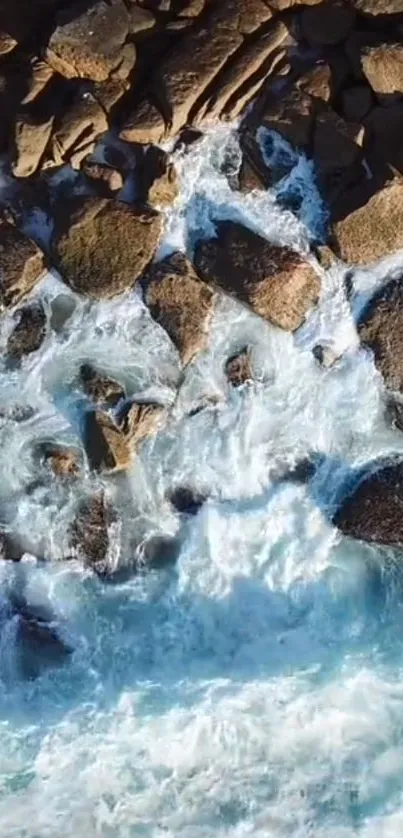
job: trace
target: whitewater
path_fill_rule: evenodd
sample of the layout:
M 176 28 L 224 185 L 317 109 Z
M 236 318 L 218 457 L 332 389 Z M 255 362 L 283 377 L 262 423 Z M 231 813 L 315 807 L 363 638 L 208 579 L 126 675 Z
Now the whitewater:
M 35 291 L 50 314 L 62 293 L 75 309 L 60 334 L 49 332 L 43 345 L 16 370 L 0 368 L 0 506 L 3 518 L 23 536 L 30 549 L 19 564 L 0 563 L 0 837 L 5 838 L 302 838 L 399 838 L 403 833 L 403 591 L 400 553 L 354 542 L 335 530 L 330 518 L 352 470 L 385 455 L 403 454 L 403 435 L 386 420 L 384 387 L 370 354 L 358 345 L 356 316 L 374 289 L 403 270 L 403 257 L 399 255 L 363 271 L 338 263 L 322 272 L 322 299 L 294 336 L 269 325 L 233 301 L 217 298 L 207 349 L 183 371 L 175 347 L 149 315 L 139 290 L 112 301 L 96 303 L 77 297 L 50 273 Z M 267 159 L 288 158 L 289 171 L 274 189 L 243 194 L 233 187 L 241 159 L 236 125 L 211 129 L 199 143 L 172 152 L 180 179 L 180 195 L 165 213 L 165 230 L 158 258 L 178 248 L 191 254 L 196 239 L 214 233 L 214 219 L 237 219 L 271 240 L 306 253 L 326 222 L 311 163 L 271 136 L 259 137 Z M 130 396 L 156 399 L 170 410 L 167 425 L 141 448 L 128 475 L 105 480 L 86 471 L 74 487 L 38 480 L 32 443 L 47 436 L 67 445 L 76 440 L 80 419 L 80 394 L 72 387 L 79 365 L 86 360 L 123 382 Z M 104 582 L 74 561 L 66 562 L 69 528 L 77 498 L 103 485 L 122 518 L 113 535 L 110 568 L 126 566 L 147 535 L 177 535 L 182 546 L 176 564 Z M 5 616 L 6 593 L 16 585 L 33 606 L 48 607 L 73 653 L 64 665 L 28 682 L 18 678 L 13 620 Z M 255 382 L 230 391 L 224 375 L 224 360 L 247 343 L 252 347 Z M 168 489 L 185 483 L 209 497 L 196 516 L 183 521 L 166 500 Z M 305 457 L 317 457 L 317 473 L 305 484 L 286 476 Z M 320 342 L 340 358 L 327 370 L 318 364 L 311 349 Z M 28 217 L 25 229 L 48 235 L 44 218 Z M 18 424 L 10 419 L 10 405 L 35 410 Z M 4 346 L 12 321 L 3 317 L 0 342 Z

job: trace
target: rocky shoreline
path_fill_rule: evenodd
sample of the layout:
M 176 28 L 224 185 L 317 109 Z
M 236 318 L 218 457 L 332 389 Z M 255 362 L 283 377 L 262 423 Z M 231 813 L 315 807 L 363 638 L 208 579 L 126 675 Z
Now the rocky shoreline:
M 284 0 L 161 0 L 21 1 L 19 8 L 5 0 L 0 5 L 0 71 L 2 79 L 3 119 L 0 146 L 2 181 L 0 192 L 1 308 L 13 321 L 4 352 L 5 370 L 18 369 L 26 358 L 39 350 L 49 330 L 61 334 L 75 307 L 68 294 L 51 314 L 32 294 L 48 270 L 55 270 L 70 291 L 90 301 L 108 300 L 140 288 L 146 307 L 176 348 L 183 370 L 205 349 L 214 305 L 220 295 L 228 295 L 269 323 L 291 333 L 299 329 L 320 298 L 323 271 L 340 260 L 353 268 L 372 264 L 403 249 L 403 3 L 399 0 L 332 0 L 301 3 Z M 164 226 L 164 208 L 171 206 L 178 193 L 177 175 L 168 149 L 192 147 L 212 124 L 240 119 L 239 132 L 242 162 L 230 188 L 243 194 L 276 186 L 287 173 L 287 160 L 271 166 L 266 146 L 273 131 L 314 163 L 318 188 L 328 216 L 323 235 L 314 237 L 307 255 L 273 243 L 234 220 L 218 220 L 213 235 L 155 261 Z M 81 435 L 71 447 L 47 438 L 35 448 L 36 462 L 54 481 L 75 482 L 85 468 L 108 479 L 128 471 L 141 444 L 164 428 L 170 411 L 158 402 L 131 399 L 122 383 L 89 364 L 81 364 L 74 385 L 85 401 Z M 344 534 L 366 541 L 394 546 L 403 544 L 401 463 L 371 463 L 333 515 L 333 522 Z M 399 408 L 403 385 L 402 277 L 389 279 L 362 311 L 356 326 L 361 345 L 371 351 L 385 387 L 385 401 L 397 428 L 403 427 Z M 78 504 L 71 530 L 69 558 L 77 558 L 103 578 L 111 576 L 108 565 L 109 531 L 117 516 L 102 490 Z M 225 369 L 229 387 L 247 386 L 254 378 L 252 347 L 243 345 L 235 355 L 229 349 Z M 137 567 L 157 567 L 176 558 L 178 541 L 175 537 L 145 540 Z M 195 515 L 206 499 L 190 486 L 173 486 L 168 501 L 183 516 Z M 4 528 L 1 544 L 2 558 L 18 561 L 25 550 L 17 534 Z M 38 630 L 25 605 L 21 612 L 28 639 L 46 633 L 44 617 Z M 313 355 L 324 370 L 338 359 L 318 344 Z M 288 479 L 310 480 L 315 471 L 314 461 L 288 474 Z M 47 219 L 46 235 L 33 233 L 28 221 L 38 213 Z M 285 196 L 285 206 L 298 215 L 300 196 Z M 50 644 L 58 645 L 49 628 Z

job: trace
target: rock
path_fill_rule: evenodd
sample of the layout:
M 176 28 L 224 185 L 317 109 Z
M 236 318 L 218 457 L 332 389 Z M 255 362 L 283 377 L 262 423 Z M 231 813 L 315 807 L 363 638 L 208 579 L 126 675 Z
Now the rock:
M 316 113 L 319 105 L 315 99 L 296 87 L 293 87 L 281 97 L 274 95 L 270 98 L 262 116 L 262 125 L 269 130 L 274 130 L 295 147 L 305 149 L 309 147 Z
M 61 293 L 51 300 L 50 307 L 51 311 L 50 322 L 49 324 L 51 329 L 57 334 L 61 332 L 67 322 L 73 314 L 76 308 L 76 302 L 74 298 L 68 294 Z
M 86 159 L 80 168 L 88 179 L 90 183 L 99 194 L 105 197 L 109 197 L 120 190 L 123 185 L 123 178 L 121 173 L 116 169 L 100 163 L 92 162 Z
M 353 0 L 353 3 L 356 9 L 361 13 L 375 16 L 377 15 L 398 14 L 403 12 L 403 0 Z
M 199 242 L 196 246 L 194 259 L 197 271 L 207 283 L 212 283 L 251 308 L 257 314 L 281 328 L 293 331 L 301 325 L 307 312 L 317 301 L 320 291 L 320 279 L 309 262 L 299 254 L 285 247 L 274 245 L 242 225 L 228 221 L 216 223 L 217 238 Z
M 176 562 L 180 552 L 181 546 L 179 538 L 170 536 L 156 535 L 147 539 L 141 546 L 138 557 L 138 568 L 153 569 L 159 569 L 173 564 Z
M 334 525 L 346 535 L 367 542 L 375 542 L 379 544 L 392 546 L 403 544 L 403 468 L 401 463 L 380 467 L 374 472 L 368 473 L 354 490 L 343 502 L 333 518 Z
M 43 167 L 58 167 L 68 162 L 78 169 L 82 159 L 92 152 L 96 141 L 108 128 L 106 115 L 103 109 L 90 93 L 76 95 L 70 105 L 65 108 L 55 124 L 53 133 L 47 151 Z
M 80 456 L 79 451 L 75 448 L 63 446 L 53 443 L 45 442 L 39 445 L 39 455 L 49 467 L 56 477 L 69 478 L 77 476 L 80 471 Z
M 165 122 L 161 113 L 154 104 L 146 98 L 136 105 L 128 115 L 120 131 L 119 135 L 122 140 L 129 142 L 144 144 L 156 144 L 162 142 L 165 135 Z
M 113 379 L 98 371 L 90 364 L 86 363 L 81 365 L 80 370 L 80 383 L 86 395 L 98 406 L 113 408 L 117 405 L 119 401 L 125 398 L 125 390 L 123 386 Z
M 316 245 L 313 250 L 318 261 L 321 266 L 324 270 L 328 270 L 336 264 L 338 260 L 330 247 L 326 245 Z
M 403 431 L 403 403 L 393 397 L 388 399 L 386 403 L 385 416 L 386 421 L 392 425 L 392 427 L 400 431 Z
M 17 177 L 28 177 L 35 173 L 39 167 L 51 134 L 54 120 L 53 116 L 43 122 L 38 123 L 30 120 L 25 116 L 17 118 L 15 125 L 13 142 L 14 148 L 13 160 L 11 167 L 13 174 Z
M 9 362 L 13 364 L 19 364 L 24 357 L 38 350 L 42 344 L 46 334 L 46 316 L 42 304 L 38 302 L 27 305 L 17 311 L 15 315 L 17 322 L 8 339 L 6 349 L 6 356 Z
M 35 679 L 41 675 L 44 669 L 60 666 L 65 663 L 72 650 L 61 638 L 50 616 L 43 611 L 30 605 L 23 597 L 14 597 L 11 598 L 14 615 L 17 619 L 17 628 L 15 638 L 18 654 L 18 664 L 21 676 L 29 680 Z
M 327 369 L 331 367 L 338 360 L 340 356 L 333 350 L 331 346 L 327 346 L 323 344 L 317 344 L 313 347 L 312 352 L 319 365 Z
M 180 17 L 195 18 L 201 14 L 204 9 L 206 4 L 206 0 L 185 0 L 184 8 L 181 9 L 178 16 Z
M 376 107 L 372 109 L 365 120 L 365 154 L 371 170 L 380 171 L 385 168 L 385 163 L 390 165 L 403 174 L 403 106 L 401 102 L 385 107 Z
M 318 173 L 318 179 L 322 194 L 327 200 L 332 201 L 333 195 L 343 189 L 345 180 L 350 178 L 350 171 L 355 172 L 354 166 L 362 159 L 362 145 L 364 133 L 363 126 L 350 123 L 346 123 L 331 107 L 318 113 L 313 131 L 313 143 L 312 153 Z M 340 179 L 342 174 L 344 180 Z
M 83 442 L 90 468 L 99 472 L 115 472 L 128 469 L 131 462 L 132 452 L 129 439 L 115 423 L 109 415 L 99 410 L 87 410 L 84 417 L 83 434 Z
M 60 13 L 56 20 L 56 27 L 48 43 L 47 60 L 54 70 L 68 78 L 80 77 L 98 81 L 106 80 L 120 65 L 122 58 L 122 50 L 129 32 L 129 16 L 123 0 L 97 0 L 88 6 L 77 3 Z
M 46 272 L 44 256 L 42 252 L 35 243 L 7 221 L 0 221 L 0 304 L 2 308 L 10 308 L 19 303 L 31 292 L 38 281 Z
M 366 47 L 362 50 L 361 57 L 361 64 L 363 72 L 372 88 L 378 94 L 386 94 L 403 93 L 403 45 L 399 44 L 378 44 L 380 45 Z
M 31 61 L 30 68 L 31 72 L 28 81 L 28 89 L 24 97 L 21 101 L 21 104 L 27 105 L 36 100 L 45 89 L 54 76 L 53 68 L 45 61 L 35 56 Z
M 357 327 L 361 343 L 373 352 L 375 365 L 382 375 L 386 385 L 389 389 L 403 392 L 403 279 L 399 277 L 390 281 L 375 293 L 362 313 L 359 320 Z
M 288 35 L 288 29 L 283 21 L 273 21 L 272 27 L 257 40 L 253 40 L 240 49 L 232 60 L 221 73 L 214 88 L 214 92 L 206 104 L 203 114 L 207 120 L 218 118 L 233 97 L 239 98 L 238 91 L 242 91 L 242 99 L 245 95 L 245 88 L 249 89 L 262 67 L 260 84 L 267 78 L 266 63 L 269 56 L 275 52 Z
M 113 508 L 106 498 L 104 492 L 99 493 L 80 502 L 77 511 L 71 530 L 71 543 L 76 556 L 87 565 L 91 567 L 101 576 L 108 573 L 109 530 L 112 524 L 116 521 L 117 517 Z
M 342 94 L 342 107 L 344 118 L 348 121 L 357 122 L 361 122 L 371 109 L 373 104 L 373 95 L 371 89 L 365 85 L 355 85 L 344 90 Z
M 168 494 L 168 498 L 171 504 L 179 513 L 186 514 L 193 516 L 197 514 L 200 509 L 207 500 L 207 496 L 200 493 L 187 486 L 178 486 L 170 491 Z
M 153 264 L 147 274 L 146 281 L 145 301 L 152 316 L 167 333 L 178 350 L 182 361 L 185 365 L 192 361 L 197 354 L 205 348 L 207 341 L 208 329 L 213 309 L 213 293 L 197 277 L 192 266 L 183 254 L 176 252 L 162 261 Z
M 15 539 L 7 532 L 3 529 L 0 529 L 0 561 L 18 561 L 21 559 L 22 553 L 20 548 Z
M 136 208 L 110 199 L 92 198 L 83 200 L 60 220 L 55 229 L 52 241 L 53 252 L 56 265 L 65 281 L 78 293 L 97 299 L 110 298 L 122 293 L 132 287 L 153 257 L 161 230 L 161 218 L 155 213 L 143 208 Z
M 135 447 L 149 437 L 155 435 L 162 420 L 166 415 L 166 411 L 161 405 L 154 403 L 142 403 L 132 402 L 125 406 L 118 417 L 119 429 Z
M 307 40 L 314 45 L 332 45 L 337 44 L 344 40 L 348 35 L 354 24 L 355 16 L 355 11 L 351 4 L 342 0 L 327 0 L 327 2 L 319 5 L 305 8 L 302 13 L 301 18 L 302 31 Z
M 342 217 L 333 225 L 334 247 L 337 255 L 344 261 L 350 264 L 369 264 L 394 253 L 403 248 L 403 183 L 399 180 L 394 180 L 366 199 L 365 203 Z
M 10 52 L 14 49 L 17 44 L 17 40 L 8 33 L 4 31 L 0 31 L 0 55 L 2 56 Z
M 249 347 L 244 347 L 242 350 L 228 359 L 225 365 L 225 371 L 228 382 L 234 387 L 239 387 L 248 382 L 252 382 L 254 378 L 251 360 L 251 355 Z
M 174 166 L 169 160 L 169 156 L 163 151 L 157 147 L 152 146 L 145 151 L 144 162 L 141 166 L 140 175 L 140 193 L 151 206 L 158 207 L 168 206 L 174 201 L 177 196 L 179 191 L 176 170 Z
M 297 85 L 304 93 L 314 97 L 324 102 L 328 103 L 332 95 L 332 72 L 329 64 L 323 63 L 314 66 L 298 79 Z
M 138 36 L 140 33 L 147 32 L 155 27 L 156 20 L 154 14 L 149 10 L 130 3 L 129 10 L 129 30 L 131 35 Z

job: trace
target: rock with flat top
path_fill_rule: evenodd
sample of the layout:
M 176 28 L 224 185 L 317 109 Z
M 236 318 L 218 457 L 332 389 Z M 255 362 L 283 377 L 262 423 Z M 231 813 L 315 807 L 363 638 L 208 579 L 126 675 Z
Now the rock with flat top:
M 403 545 L 403 463 L 380 466 L 375 470 L 371 470 L 345 499 L 333 518 L 333 524 L 347 536 L 367 542 L 374 542 L 381 545 L 398 546 Z
M 175 253 L 162 261 L 153 264 L 147 274 L 146 281 L 145 301 L 152 316 L 167 333 L 178 350 L 183 363 L 187 364 L 201 351 L 205 348 L 207 342 L 208 328 L 213 308 L 213 293 L 197 276 L 192 266 L 183 254 Z
M 216 286 L 249 307 L 255 313 L 272 323 L 288 331 L 294 331 L 302 324 L 308 311 L 317 301 L 320 291 L 320 279 L 311 264 L 302 256 L 289 248 L 272 244 L 246 227 L 230 221 L 216 223 L 217 237 L 196 244 L 194 259 L 197 272 L 209 284 Z
M 62 216 L 56 225 L 52 241 L 52 246 L 55 263 L 63 279 L 78 293 L 97 299 L 110 298 L 122 293 L 133 286 L 154 256 L 161 229 L 161 219 L 159 215 L 143 207 L 137 208 L 114 200 L 98 198 L 91 198 L 80 201 Z
M 364 195 L 363 202 L 346 214 L 333 224 L 334 248 L 337 255 L 344 261 L 350 264 L 361 265 L 369 264 L 394 253 L 403 248 L 403 183 L 400 179 L 396 179 L 368 197 Z
M 163 116 L 154 103 L 147 98 L 145 98 L 129 112 L 119 134 L 120 138 L 127 142 L 139 143 L 146 145 L 155 143 L 159 143 L 164 139 L 166 127 Z
M 281 96 L 272 95 L 265 106 L 262 116 L 262 125 L 269 130 L 276 131 L 287 141 L 297 148 L 307 149 L 310 145 L 312 132 L 318 105 L 317 100 L 295 86 Z
M 188 486 L 177 486 L 168 492 L 168 498 L 172 506 L 180 513 L 192 516 L 196 515 L 207 499 L 207 496 Z
M 12 171 L 16 177 L 28 177 L 35 173 L 38 169 L 50 138 L 54 121 L 53 116 L 42 122 L 38 122 L 30 120 L 25 116 L 17 118 L 14 126 Z
M 83 4 L 78 2 L 60 12 L 56 20 L 56 26 L 48 42 L 47 59 L 56 72 L 69 78 L 79 77 L 99 81 L 105 80 L 120 66 L 122 59 L 122 50 L 129 33 L 129 15 L 123 0 L 96 0 L 95 2 Z
M 17 44 L 17 40 L 8 33 L 4 31 L 0 31 L 0 55 L 2 56 L 9 53 L 14 49 Z
M 97 406 L 112 408 L 116 406 L 120 400 L 125 399 L 125 391 L 123 386 L 118 382 L 96 369 L 89 363 L 81 364 L 80 371 L 80 382 L 84 392 Z
M 390 281 L 375 293 L 360 316 L 357 327 L 361 343 L 373 352 L 375 365 L 381 373 L 387 388 L 403 393 L 403 278 L 399 277 Z
M 139 164 L 139 188 L 143 200 L 153 207 L 161 207 L 168 206 L 174 201 L 178 194 L 179 190 L 178 180 L 176 170 L 167 153 L 156 146 L 150 146 L 144 153 L 143 160 Z
M 0 307 L 5 308 L 10 308 L 19 303 L 32 291 L 36 284 L 46 271 L 44 255 L 37 245 L 14 226 L 6 221 L 0 221 Z
M 6 349 L 6 356 L 8 361 L 14 365 L 18 365 L 24 357 L 38 350 L 42 344 L 46 334 L 46 317 L 44 309 L 41 302 L 29 304 L 18 310 L 15 314 L 16 324 L 11 333 L 8 339 Z

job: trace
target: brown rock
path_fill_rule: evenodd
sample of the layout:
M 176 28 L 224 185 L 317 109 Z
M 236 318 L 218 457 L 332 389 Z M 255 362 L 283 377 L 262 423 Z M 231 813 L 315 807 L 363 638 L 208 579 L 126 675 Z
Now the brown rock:
M 83 433 L 83 442 L 90 467 L 96 471 L 109 473 L 127 469 L 131 463 L 132 452 L 129 439 L 114 422 L 109 415 L 99 410 L 90 410 L 85 413 Z
M 31 74 L 28 83 L 28 90 L 21 102 L 21 104 L 27 105 L 37 99 L 47 86 L 54 75 L 53 68 L 45 61 L 37 57 L 31 60 Z
M 309 147 L 317 106 L 315 99 L 295 87 L 281 97 L 273 96 L 266 107 L 262 119 L 262 125 L 268 129 L 276 131 L 286 140 L 298 148 L 305 148 Z
M 71 295 L 62 293 L 53 298 L 50 303 L 51 315 L 49 324 L 51 329 L 56 333 L 60 333 L 63 329 L 66 323 L 70 319 L 76 308 L 76 301 Z
M 128 90 L 130 86 L 127 80 L 114 78 L 104 82 L 95 84 L 93 88 L 93 94 L 96 100 L 107 114 L 110 114 L 114 107 L 125 94 Z
M 78 450 L 74 448 L 59 445 L 51 443 L 44 443 L 40 445 L 39 452 L 40 455 L 56 477 L 66 478 L 74 477 L 78 475 L 80 471 L 80 455 Z
M 403 93 L 403 45 L 399 44 L 381 44 L 376 46 L 364 48 L 361 54 L 361 61 L 362 69 L 369 83 L 374 91 L 379 94 L 384 94 Z
M 319 5 L 304 9 L 301 16 L 302 31 L 304 35 L 311 44 L 330 45 L 339 43 L 347 37 L 354 24 L 355 16 L 355 11 L 351 4 L 342 0 L 327 0 L 327 2 Z
M 225 365 L 225 371 L 228 382 L 234 387 L 239 387 L 246 383 L 253 381 L 254 378 L 251 357 L 251 353 L 249 347 L 244 347 L 242 350 L 228 359 Z
M 161 229 L 161 221 L 158 215 L 144 209 L 138 209 L 113 200 L 93 198 L 80 202 L 78 208 L 66 214 L 56 227 L 52 243 L 55 261 L 65 281 L 76 291 L 96 299 L 103 299 L 112 297 L 122 293 L 132 287 L 154 255 Z
M 314 97 L 324 102 L 328 103 L 332 95 L 332 72 L 330 66 L 324 63 L 315 66 L 298 79 L 297 85 L 304 93 Z
M 365 203 L 333 224 L 333 230 L 336 254 L 344 261 L 351 264 L 366 264 L 374 262 L 403 248 L 403 182 L 397 179 L 380 189 L 367 199 Z
M 371 15 L 378 15 L 397 14 L 403 12 L 403 0 L 352 0 L 355 7 L 360 13 Z
M 403 392 L 403 281 L 400 277 L 390 281 L 376 292 L 361 315 L 357 327 L 361 343 L 373 352 L 375 365 L 382 375 L 387 388 Z
M 158 207 L 169 206 L 174 201 L 178 194 L 178 181 L 175 167 L 169 160 L 169 156 L 163 151 L 157 147 L 152 146 L 146 152 L 144 158 L 144 162 L 141 166 L 140 176 L 141 182 L 140 190 L 145 199 L 151 206 Z
M 23 116 L 17 118 L 15 125 L 13 142 L 14 146 L 14 158 L 11 166 L 13 174 L 17 177 L 28 177 L 35 173 L 38 169 L 50 137 L 54 120 L 53 116 L 44 122 L 40 123 L 29 121 L 27 117 Z
M 331 367 L 339 360 L 340 356 L 336 353 L 332 347 L 324 344 L 317 344 L 313 347 L 312 352 L 315 358 L 321 367 L 327 369 Z
M 33 303 L 18 310 L 15 315 L 17 322 L 9 337 L 7 342 L 6 353 L 7 359 L 14 364 L 19 364 L 23 357 L 38 350 L 42 344 L 46 334 L 46 317 L 45 312 L 41 303 Z
M 310 263 L 299 254 L 285 247 L 274 245 L 242 225 L 228 221 L 217 223 L 217 238 L 197 243 L 195 251 L 195 264 L 199 273 L 205 281 L 219 286 L 222 290 L 248 306 L 258 315 L 284 329 L 293 331 L 301 325 L 309 308 L 317 301 L 320 290 L 320 280 Z
M 98 372 L 91 364 L 86 363 L 81 365 L 80 370 L 80 383 L 85 393 L 96 405 L 111 408 L 115 407 L 120 400 L 125 398 L 125 391 L 122 385 L 118 382 L 102 373 Z
M 108 122 L 104 111 L 90 93 L 77 95 L 69 107 L 65 108 L 56 123 L 47 151 L 44 167 L 58 167 L 67 162 L 73 162 L 73 158 L 79 151 L 84 158 L 93 150 L 96 140 L 108 129 Z M 78 167 L 82 159 L 79 154 L 76 160 Z
M 374 473 L 369 473 L 352 493 L 344 501 L 334 516 L 333 523 L 346 535 L 367 542 L 375 542 L 379 544 L 392 546 L 403 544 L 403 474 L 402 463 L 381 467 Z
M 287 48 L 283 47 L 271 52 L 268 59 L 260 67 L 259 72 L 252 77 L 248 79 L 247 84 L 236 90 L 226 103 L 221 114 L 221 119 L 228 121 L 233 121 L 241 115 L 247 106 L 258 94 L 261 89 L 274 75 L 279 76 L 290 68 L 286 60 L 287 52 Z
M 291 7 L 302 5 L 315 5 L 324 1 L 322 0 L 270 0 L 270 4 L 273 10 L 277 10 L 282 11 Z
M 175 253 L 162 261 L 153 264 L 148 272 L 145 296 L 145 300 L 152 316 L 165 330 L 178 350 L 183 364 L 188 364 L 201 351 L 205 348 L 207 342 L 208 328 L 213 308 L 213 294 L 198 278 L 185 256 L 179 253 Z
M 129 11 L 129 28 L 130 34 L 135 36 L 141 33 L 148 32 L 155 27 L 156 20 L 154 14 L 149 10 L 130 3 L 128 11 Z
M 0 304 L 3 309 L 14 306 L 22 301 L 32 290 L 37 282 L 46 272 L 43 254 L 34 242 L 12 225 L 3 220 L 0 224 Z
M 81 168 L 83 172 L 100 195 L 108 197 L 117 192 L 123 187 L 123 179 L 122 175 L 119 171 L 104 164 L 93 162 L 86 159 Z
M 255 76 L 265 63 L 267 59 L 280 45 L 288 35 L 288 29 L 283 21 L 273 21 L 272 27 L 257 40 L 253 40 L 240 49 L 232 60 L 219 76 L 212 96 L 205 107 L 205 115 L 207 119 L 218 118 L 238 89 L 242 89 L 243 96 L 245 85 L 252 85 Z M 267 75 L 262 68 L 261 83 Z
M 103 575 L 108 572 L 109 531 L 111 526 L 116 520 L 117 516 L 111 504 L 107 501 L 102 491 L 92 497 L 80 502 L 71 530 L 71 544 L 78 558 L 86 564 L 90 566 L 99 574 Z
M 362 150 L 361 146 L 364 134 L 364 130 L 361 125 L 347 123 L 330 108 L 318 112 L 313 133 L 312 154 L 317 168 L 319 183 L 323 194 L 328 200 L 332 199 L 334 192 L 338 193 L 344 182 L 340 178 L 342 172 L 345 178 L 350 178 L 349 173 L 362 158 Z
M 356 85 L 344 90 L 342 96 L 342 105 L 344 117 L 347 121 L 360 122 L 368 113 L 372 107 L 373 103 L 373 95 L 371 89 L 366 85 Z
M 206 0 L 186 0 L 184 6 L 179 13 L 178 17 L 194 18 L 198 17 L 204 9 L 206 4 Z
M 133 446 L 137 446 L 147 438 L 155 435 L 162 420 L 166 415 L 166 411 L 161 405 L 154 403 L 141 403 L 133 402 L 125 406 L 119 417 L 119 426 L 122 432 Z
M 106 80 L 120 65 L 122 58 L 122 49 L 129 32 L 129 16 L 123 0 L 97 0 L 89 6 L 78 3 L 65 12 L 61 12 L 56 22 L 56 27 L 48 43 L 47 58 L 54 70 L 68 78 L 81 77 L 99 81 Z
M 133 110 L 128 116 L 121 130 L 119 135 L 122 140 L 129 142 L 144 144 L 160 143 L 163 139 L 165 134 L 165 122 L 160 112 L 153 103 L 147 99 L 143 99 Z

